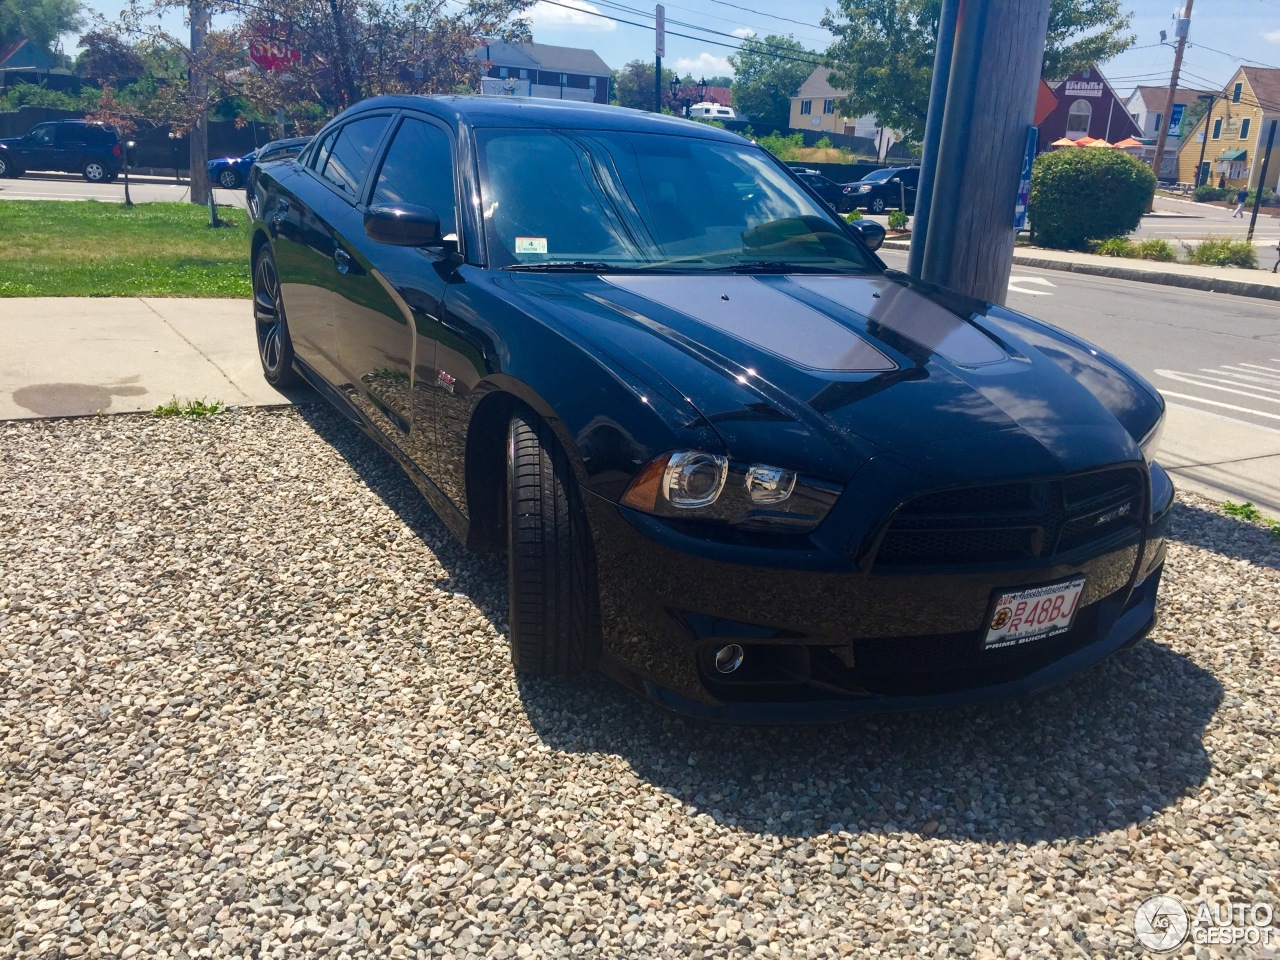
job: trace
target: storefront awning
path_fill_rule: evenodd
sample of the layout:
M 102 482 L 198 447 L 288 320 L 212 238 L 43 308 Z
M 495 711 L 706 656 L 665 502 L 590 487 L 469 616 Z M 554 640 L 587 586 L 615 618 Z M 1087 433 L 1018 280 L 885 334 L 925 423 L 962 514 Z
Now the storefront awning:
M 1246 150 L 1240 149 L 1224 152 L 1219 158 L 1220 161 L 1244 161 L 1246 158 Z

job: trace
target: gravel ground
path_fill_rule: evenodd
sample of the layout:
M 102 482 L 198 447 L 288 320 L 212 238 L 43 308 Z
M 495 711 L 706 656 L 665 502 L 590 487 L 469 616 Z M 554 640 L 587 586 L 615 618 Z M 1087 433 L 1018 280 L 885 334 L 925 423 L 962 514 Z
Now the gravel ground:
M 31 957 L 557 956 L 724 957 L 1134 957 L 1134 906 L 1153 892 L 1213 903 L 1265 901 L 1280 910 L 1280 751 L 1274 705 L 1280 700 L 1280 547 L 1261 530 L 1215 513 L 1209 502 L 1181 495 L 1164 592 L 1163 622 L 1152 638 L 1057 691 L 1026 703 L 869 720 L 832 728 L 768 730 L 703 727 L 663 713 L 609 684 L 516 683 L 507 659 L 502 561 L 470 557 L 420 503 L 413 488 L 375 447 L 322 408 L 180 420 L 128 417 L 0 425 L 0 955 Z M 1200 956 L 1272 955 L 1266 948 L 1198 947 Z

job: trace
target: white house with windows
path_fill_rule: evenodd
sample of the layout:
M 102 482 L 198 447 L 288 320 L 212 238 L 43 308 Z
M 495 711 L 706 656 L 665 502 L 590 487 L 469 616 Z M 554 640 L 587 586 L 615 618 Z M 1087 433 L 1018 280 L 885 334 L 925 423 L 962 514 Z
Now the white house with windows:
M 791 99 L 789 126 L 793 130 L 808 130 L 862 137 L 876 142 L 878 154 L 882 159 L 900 138 L 895 131 L 882 126 L 874 115 L 869 114 L 856 118 L 846 117 L 838 109 L 839 102 L 848 95 L 848 91 L 837 90 L 830 85 L 831 69 L 820 66 L 814 70 Z
M 481 80 L 481 93 L 488 95 L 528 96 L 602 103 L 608 103 L 612 71 L 593 50 L 565 47 L 536 43 L 511 43 L 492 41 L 472 51 L 472 55 L 489 64 L 486 74 Z
M 1141 138 L 1153 141 L 1144 147 L 1140 155 L 1143 160 L 1149 163 L 1153 160 L 1156 140 L 1163 122 L 1168 93 L 1168 87 L 1137 86 L 1126 100 L 1126 107 L 1131 117 L 1142 131 Z M 1176 156 L 1181 144 L 1181 115 L 1195 104 L 1201 96 L 1207 97 L 1211 95 L 1210 91 L 1179 87 L 1175 93 L 1174 106 L 1169 125 L 1162 179 L 1176 179 Z

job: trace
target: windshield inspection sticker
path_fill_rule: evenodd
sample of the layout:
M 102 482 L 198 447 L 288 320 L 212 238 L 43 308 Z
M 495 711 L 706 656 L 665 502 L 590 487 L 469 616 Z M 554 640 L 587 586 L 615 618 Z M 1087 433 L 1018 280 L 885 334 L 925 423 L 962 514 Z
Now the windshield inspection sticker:
M 548 246 L 547 239 L 543 237 L 515 237 L 515 254 L 546 254 L 548 251 Z

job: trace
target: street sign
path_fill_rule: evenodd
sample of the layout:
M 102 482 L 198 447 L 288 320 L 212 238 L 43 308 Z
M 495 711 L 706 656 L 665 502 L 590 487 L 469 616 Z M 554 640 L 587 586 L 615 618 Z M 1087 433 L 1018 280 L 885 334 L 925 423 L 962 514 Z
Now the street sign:
M 659 58 L 665 56 L 665 10 L 663 4 L 657 4 L 655 8 L 655 56 Z
M 296 66 L 301 61 L 301 52 L 281 42 L 260 38 L 253 38 L 249 45 L 249 57 L 254 64 L 265 71 L 284 72 Z
M 1023 161 L 1015 210 L 1015 217 L 1014 224 L 1015 230 L 1021 230 L 1025 228 L 1031 183 L 1032 167 L 1035 159 L 1038 142 L 1038 129 L 1033 125 L 1028 127 L 1026 138 Z
M 1168 136 L 1179 137 L 1180 126 L 1185 109 L 1185 104 L 1175 104 L 1171 110 Z

